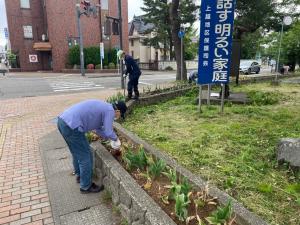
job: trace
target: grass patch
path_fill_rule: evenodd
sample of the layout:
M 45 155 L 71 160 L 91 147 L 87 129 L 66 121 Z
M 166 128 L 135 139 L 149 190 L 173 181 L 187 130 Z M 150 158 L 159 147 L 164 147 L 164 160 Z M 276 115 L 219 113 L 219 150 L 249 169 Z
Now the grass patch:
M 294 173 L 286 166 L 278 167 L 276 160 L 276 147 L 280 138 L 288 137 L 295 138 L 299 137 L 300 131 L 300 98 L 299 85 L 293 84 L 284 84 L 275 87 L 266 82 L 230 88 L 234 91 L 243 91 L 248 92 L 252 101 L 252 105 L 227 105 L 223 116 L 219 112 L 219 106 L 203 106 L 203 114 L 199 115 L 195 101 L 197 91 L 192 91 L 186 95 L 164 103 L 145 107 L 136 108 L 131 116 L 125 121 L 124 126 L 174 158 L 182 165 L 213 183 L 240 201 L 248 208 L 261 216 L 271 224 L 296 225 L 300 224 L 299 212 L 300 208 L 299 202 L 300 196 L 299 192 L 300 175 Z

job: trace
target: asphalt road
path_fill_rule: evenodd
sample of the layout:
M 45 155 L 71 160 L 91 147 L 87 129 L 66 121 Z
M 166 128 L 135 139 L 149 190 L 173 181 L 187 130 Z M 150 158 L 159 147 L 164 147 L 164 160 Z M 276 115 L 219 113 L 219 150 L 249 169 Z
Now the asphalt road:
M 121 85 L 120 77 L 94 77 L 93 75 L 82 77 L 80 75 L 68 74 L 46 74 L 48 75 L 33 73 L 27 73 L 23 75 L 9 74 L 6 76 L 0 76 L 0 99 L 4 99 L 26 97 L 49 95 L 58 94 L 71 93 L 100 90 L 111 89 L 120 89 Z M 169 72 L 167 73 L 161 73 L 141 76 L 139 83 L 139 88 L 141 91 L 144 86 L 155 86 L 170 82 L 175 81 L 175 72 Z

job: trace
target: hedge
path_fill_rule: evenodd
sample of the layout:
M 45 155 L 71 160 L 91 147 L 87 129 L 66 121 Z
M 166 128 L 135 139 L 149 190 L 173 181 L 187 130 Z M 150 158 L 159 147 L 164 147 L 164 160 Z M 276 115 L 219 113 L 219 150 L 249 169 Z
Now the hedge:
M 96 65 L 100 64 L 100 48 L 97 46 L 92 46 L 84 48 L 85 66 L 89 64 L 93 64 Z M 78 45 L 69 49 L 68 56 L 68 64 L 72 65 L 80 65 L 80 50 Z M 105 50 L 104 55 L 103 66 L 107 66 L 111 63 L 117 64 L 117 50 L 115 49 L 111 49 L 109 50 Z

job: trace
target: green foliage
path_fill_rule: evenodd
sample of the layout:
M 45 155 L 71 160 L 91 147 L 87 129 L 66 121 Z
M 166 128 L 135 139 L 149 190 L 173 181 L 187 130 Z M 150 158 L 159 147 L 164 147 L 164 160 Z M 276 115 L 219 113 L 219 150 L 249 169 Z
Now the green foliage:
M 89 47 L 85 47 L 84 50 L 85 66 L 89 64 L 99 65 L 100 61 L 100 47 L 98 46 L 91 46 Z M 80 50 L 78 45 L 75 46 L 69 49 L 68 56 L 68 64 L 73 65 L 80 65 Z M 103 63 L 104 66 L 109 66 L 109 63 L 113 63 L 115 66 L 117 63 L 117 57 L 116 55 L 117 51 L 116 49 L 113 49 L 109 50 L 105 50 L 104 58 Z
M 166 166 L 166 164 L 164 160 L 160 159 L 158 160 L 156 160 L 151 163 L 150 164 L 148 170 L 149 173 L 153 180 L 154 179 L 155 179 L 160 176 L 161 173 L 165 170 Z
M 95 67 L 95 69 L 101 69 L 101 64 L 97 64 Z
M 168 66 L 164 69 L 167 71 L 173 71 L 173 68 L 170 66 Z
M 135 153 L 131 150 L 129 150 L 124 154 L 123 159 L 125 162 L 129 170 L 135 169 L 139 169 L 144 170 L 148 164 L 148 158 L 143 148 L 139 148 L 141 149 L 136 153 Z
M 259 184 L 257 188 L 259 192 L 260 191 L 262 193 L 271 193 L 273 192 L 273 188 L 272 185 L 264 183 L 260 183 L 262 184 Z
M 93 136 L 91 132 L 87 132 L 86 134 L 85 132 L 85 135 L 89 143 L 91 143 L 93 139 Z
M 178 194 L 175 198 L 175 213 L 177 217 L 180 221 L 184 221 L 186 220 L 188 215 L 188 211 L 187 208 L 190 202 L 188 198 L 187 200 L 184 194 Z
M 242 36 L 242 42 L 241 55 L 241 59 L 255 59 L 256 53 L 261 51 L 261 46 L 260 48 L 262 41 L 262 33 L 260 29 L 259 29 L 253 33 L 247 33 Z
M 267 92 L 255 91 L 251 91 L 248 93 L 248 97 L 250 98 L 252 104 L 261 106 L 262 105 L 271 105 L 276 104 L 279 102 L 280 98 L 279 94 L 275 92 Z
M 187 178 L 184 177 L 182 180 L 181 187 L 181 193 L 182 193 L 187 197 L 190 192 L 192 188 L 191 184 L 188 182 Z
M 115 69 L 116 67 L 116 65 L 115 64 L 111 62 L 110 64 L 109 62 L 108 68 L 111 69 Z
M 114 103 L 118 101 L 125 101 L 125 96 L 120 92 L 119 92 L 115 95 L 113 95 L 109 97 L 106 101 L 106 102 L 110 103 Z
M 218 207 L 216 211 L 212 213 L 212 215 L 206 219 L 209 223 L 210 224 L 215 225 L 219 225 L 226 224 L 231 217 L 232 215 L 232 202 L 230 201 L 223 207 Z
M 286 191 L 292 194 L 300 194 L 300 183 L 297 183 L 289 185 L 288 186 L 286 189 Z
M 169 168 L 168 172 L 163 172 L 164 175 L 168 177 L 171 182 L 176 183 L 177 181 L 177 174 L 176 170 L 175 170 L 171 168 Z

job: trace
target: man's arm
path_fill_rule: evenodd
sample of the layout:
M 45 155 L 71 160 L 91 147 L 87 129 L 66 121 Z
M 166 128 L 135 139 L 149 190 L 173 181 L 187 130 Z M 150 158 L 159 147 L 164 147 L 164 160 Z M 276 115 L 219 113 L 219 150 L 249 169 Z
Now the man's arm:
M 118 138 L 113 129 L 113 123 L 115 115 L 115 113 L 113 110 L 111 111 L 106 112 L 104 117 L 103 128 L 101 129 L 96 129 L 96 133 L 100 136 L 106 139 L 110 139 L 114 141 L 116 141 Z

